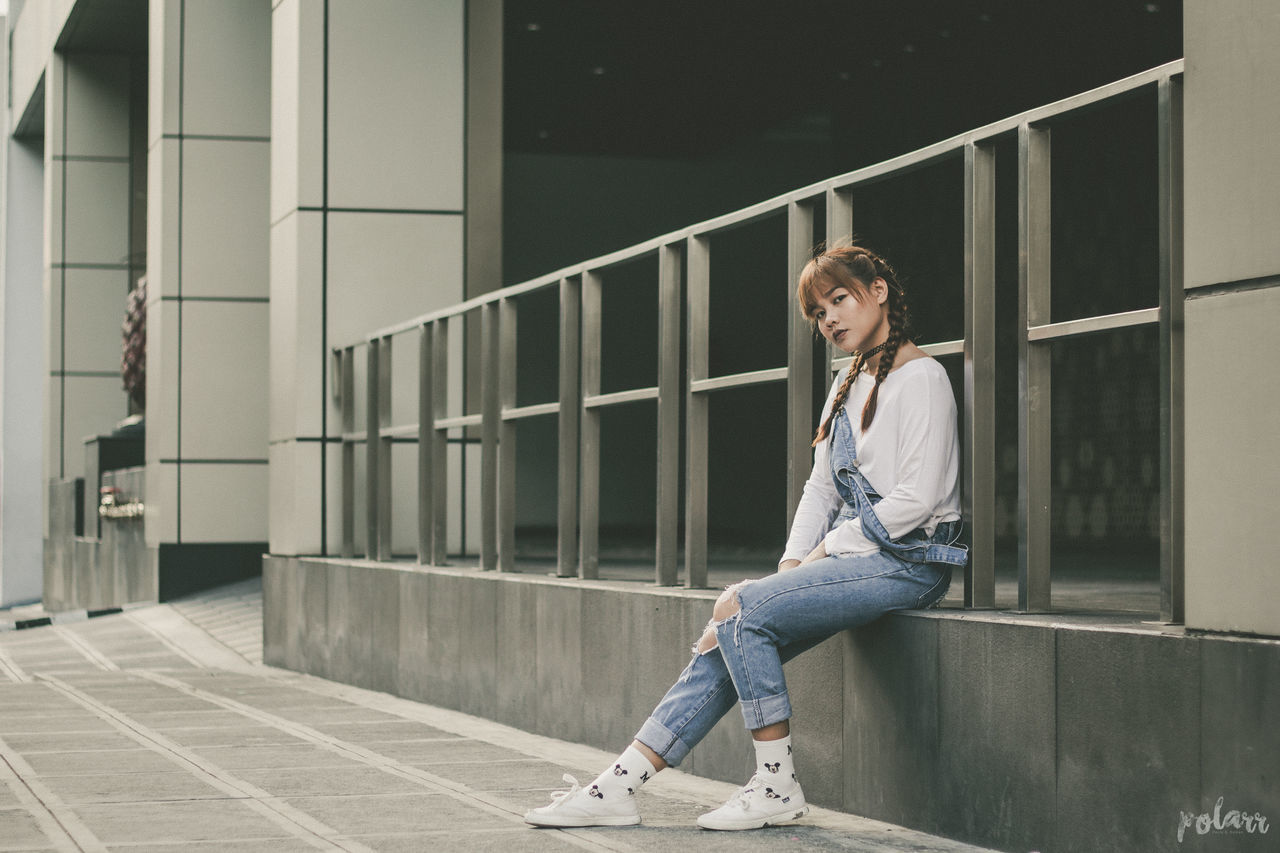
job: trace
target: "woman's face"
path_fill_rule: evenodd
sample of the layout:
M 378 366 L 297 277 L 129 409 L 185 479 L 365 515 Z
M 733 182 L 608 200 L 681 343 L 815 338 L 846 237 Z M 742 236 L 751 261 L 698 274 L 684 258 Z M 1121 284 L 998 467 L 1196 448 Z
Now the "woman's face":
M 883 278 L 877 278 L 863 290 L 858 291 L 837 281 L 825 280 L 818 282 L 815 297 L 816 307 L 813 317 L 823 337 L 844 352 L 865 351 L 883 341 L 888 336 L 887 286 Z

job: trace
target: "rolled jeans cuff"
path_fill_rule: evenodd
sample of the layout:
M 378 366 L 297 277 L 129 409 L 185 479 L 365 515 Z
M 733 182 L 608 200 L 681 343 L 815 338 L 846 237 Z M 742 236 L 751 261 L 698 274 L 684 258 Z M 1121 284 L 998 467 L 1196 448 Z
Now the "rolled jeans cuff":
M 689 754 L 691 748 L 678 736 L 652 717 L 648 717 L 634 738 L 652 750 L 670 766 L 675 767 Z
M 751 730 L 757 729 L 790 719 L 792 712 L 788 693 L 784 693 L 748 700 L 740 700 L 740 706 L 746 727 Z

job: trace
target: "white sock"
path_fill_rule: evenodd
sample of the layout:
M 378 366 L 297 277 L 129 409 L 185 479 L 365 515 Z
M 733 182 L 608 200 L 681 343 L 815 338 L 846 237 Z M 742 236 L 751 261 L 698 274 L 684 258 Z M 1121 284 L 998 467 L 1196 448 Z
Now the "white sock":
M 792 753 L 791 737 L 789 735 L 781 739 L 764 741 L 753 741 L 756 753 L 757 765 L 756 773 L 760 780 L 764 783 L 785 791 L 797 784 Z
M 633 746 L 629 746 L 610 767 L 600 774 L 587 789 L 588 793 L 601 799 L 623 796 L 631 796 L 646 782 L 656 774 L 655 768 L 642 753 Z

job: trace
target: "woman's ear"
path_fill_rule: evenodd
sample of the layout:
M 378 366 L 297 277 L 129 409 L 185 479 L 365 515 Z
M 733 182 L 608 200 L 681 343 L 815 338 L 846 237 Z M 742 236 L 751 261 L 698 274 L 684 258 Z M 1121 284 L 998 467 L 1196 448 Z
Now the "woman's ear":
M 881 277 L 877 277 L 872 283 L 870 288 L 877 304 L 886 304 L 888 296 L 888 286 L 885 280 Z

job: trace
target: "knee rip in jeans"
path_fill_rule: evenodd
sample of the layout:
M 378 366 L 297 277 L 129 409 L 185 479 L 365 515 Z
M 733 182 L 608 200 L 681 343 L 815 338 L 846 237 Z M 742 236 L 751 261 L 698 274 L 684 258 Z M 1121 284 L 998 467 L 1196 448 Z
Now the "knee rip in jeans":
M 708 622 L 703 634 L 693 648 L 694 656 L 705 654 L 717 647 L 717 632 L 718 627 L 737 617 L 741 611 L 741 603 L 739 592 L 741 584 L 736 584 L 727 588 L 720 596 L 714 605 L 712 617 Z

